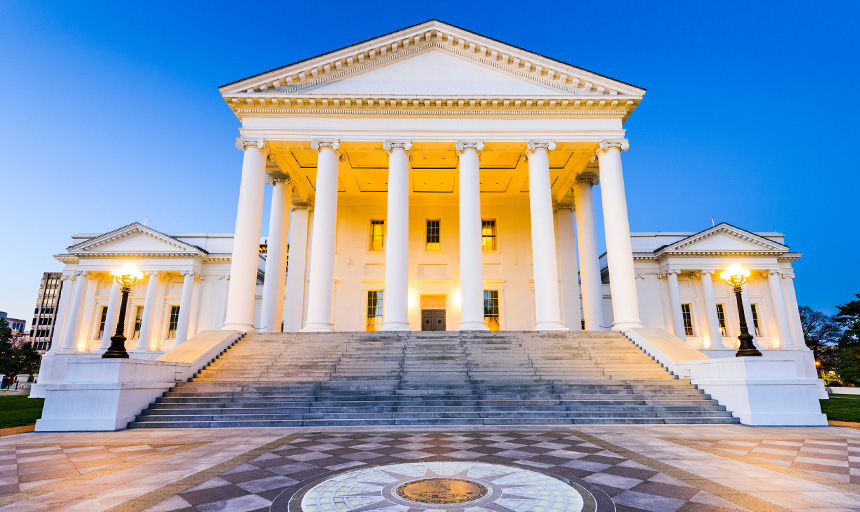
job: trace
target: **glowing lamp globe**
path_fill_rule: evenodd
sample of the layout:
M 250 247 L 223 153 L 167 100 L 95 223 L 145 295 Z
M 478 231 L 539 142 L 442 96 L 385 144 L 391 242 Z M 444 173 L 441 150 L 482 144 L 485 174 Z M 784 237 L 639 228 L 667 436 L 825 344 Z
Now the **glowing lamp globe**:
M 726 271 L 721 272 L 720 277 L 735 288 L 743 285 L 751 274 L 749 270 L 745 269 L 739 264 L 733 263 L 728 266 Z
M 138 269 L 136 265 L 132 263 L 126 263 L 120 269 L 115 269 L 112 273 L 118 283 L 124 288 L 129 288 L 133 286 L 143 278 L 143 274 Z

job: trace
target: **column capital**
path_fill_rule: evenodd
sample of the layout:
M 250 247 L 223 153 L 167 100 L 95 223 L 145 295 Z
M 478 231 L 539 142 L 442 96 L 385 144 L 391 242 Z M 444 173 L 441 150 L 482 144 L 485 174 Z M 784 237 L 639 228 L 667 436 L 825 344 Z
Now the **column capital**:
M 154 278 L 159 279 L 166 277 L 167 273 L 163 271 L 162 271 L 151 270 L 142 272 L 146 275 L 150 276 L 150 278 Z
M 62 273 L 64 274 L 61 276 L 61 280 L 66 281 L 73 281 L 77 279 L 77 277 L 81 276 L 83 272 L 79 271 L 67 271 Z
M 658 276 L 662 278 L 667 276 L 671 274 L 677 275 L 681 275 L 681 270 L 679 268 L 675 267 L 666 267 L 659 270 Z
M 183 276 L 192 276 L 195 278 L 201 278 L 202 276 L 201 272 L 190 270 L 185 270 L 187 271 L 182 271 L 179 273 Z
M 556 149 L 556 143 L 553 141 L 544 141 L 528 140 L 527 143 L 527 153 L 533 152 L 537 149 L 544 149 L 548 151 L 552 151 Z
M 334 150 L 336 152 L 338 152 L 340 145 L 340 141 L 335 139 L 336 140 L 322 140 L 316 139 L 311 142 L 311 148 L 319 152 L 320 149 L 326 148 Z
M 287 175 L 279 176 L 274 176 L 270 174 L 267 174 L 266 181 L 267 184 L 272 185 L 280 184 L 291 185 L 291 180 Z
M 291 206 L 291 211 L 302 210 L 307 210 L 308 212 L 312 211 L 312 205 L 308 203 L 296 203 Z
M 411 151 L 412 147 L 412 141 L 403 141 L 387 140 L 383 142 L 383 147 L 386 152 L 390 154 L 393 150 L 397 149 L 401 149 L 407 152 Z
M 696 271 L 701 275 L 706 275 L 704 274 L 711 275 L 715 274 L 716 271 L 713 269 L 700 269 Z
M 574 211 L 574 206 L 573 204 L 565 203 L 567 204 L 556 203 L 553 208 L 557 211 L 561 210 L 565 210 Z
M 466 149 L 473 149 L 479 152 L 484 149 L 484 142 L 479 140 L 480 141 L 457 141 L 455 146 L 459 155 Z
M 628 139 L 622 139 L 618 140 L 603 140 L 599 141 L 599 145 L 595 152 L 594 157 L 595 159 L 601 153 L 606 151 L 610 149 L 617 149 L 620 151 L 626 151 L 629 147 L 629 143 Z
M 594 186 L 599 185 L 599 178 L 597 174 L 584 173 L 577 176 L 574 181 L 574 185 L 586 184 L 590 184 Z
M 266 141 L 263 139 L 252 139 L 236 138 L 236 145 L 237 149 L 243 150 L 243 151 L 251 147 L 261 150 L 268 155 L 269 151 L 267 147 Z

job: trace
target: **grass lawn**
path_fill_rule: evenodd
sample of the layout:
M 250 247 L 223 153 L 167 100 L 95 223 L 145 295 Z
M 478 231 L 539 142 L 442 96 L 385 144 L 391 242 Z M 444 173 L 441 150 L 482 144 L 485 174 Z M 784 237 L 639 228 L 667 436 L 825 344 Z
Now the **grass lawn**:
M 829 420 L 852 422 L 860 422 L 860 396 L 856 395 L 831 395 L 830 399 L 820 401 L 822 412 L 826 415 Z
M 44 399 L 40 398 L 29 399 L 27 395 L 0 395 L 0 428 L 4 428 L 28 425 L 34 424 L 41 415 Z

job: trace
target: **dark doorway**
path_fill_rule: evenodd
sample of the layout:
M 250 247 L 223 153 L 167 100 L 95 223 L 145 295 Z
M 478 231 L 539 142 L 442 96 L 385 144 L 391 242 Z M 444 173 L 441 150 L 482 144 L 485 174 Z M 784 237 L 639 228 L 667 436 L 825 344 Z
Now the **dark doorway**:
M 422 331 L 446 331 L 446 317 L 444 309 L 422 309 Z

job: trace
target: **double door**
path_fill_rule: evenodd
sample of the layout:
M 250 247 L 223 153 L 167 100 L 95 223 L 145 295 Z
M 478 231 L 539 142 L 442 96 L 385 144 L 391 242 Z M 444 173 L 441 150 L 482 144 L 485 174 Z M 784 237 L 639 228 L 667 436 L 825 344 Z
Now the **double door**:
M 444 309 L 422 309 L 422 331 L 446 331 L 446 318 Z

